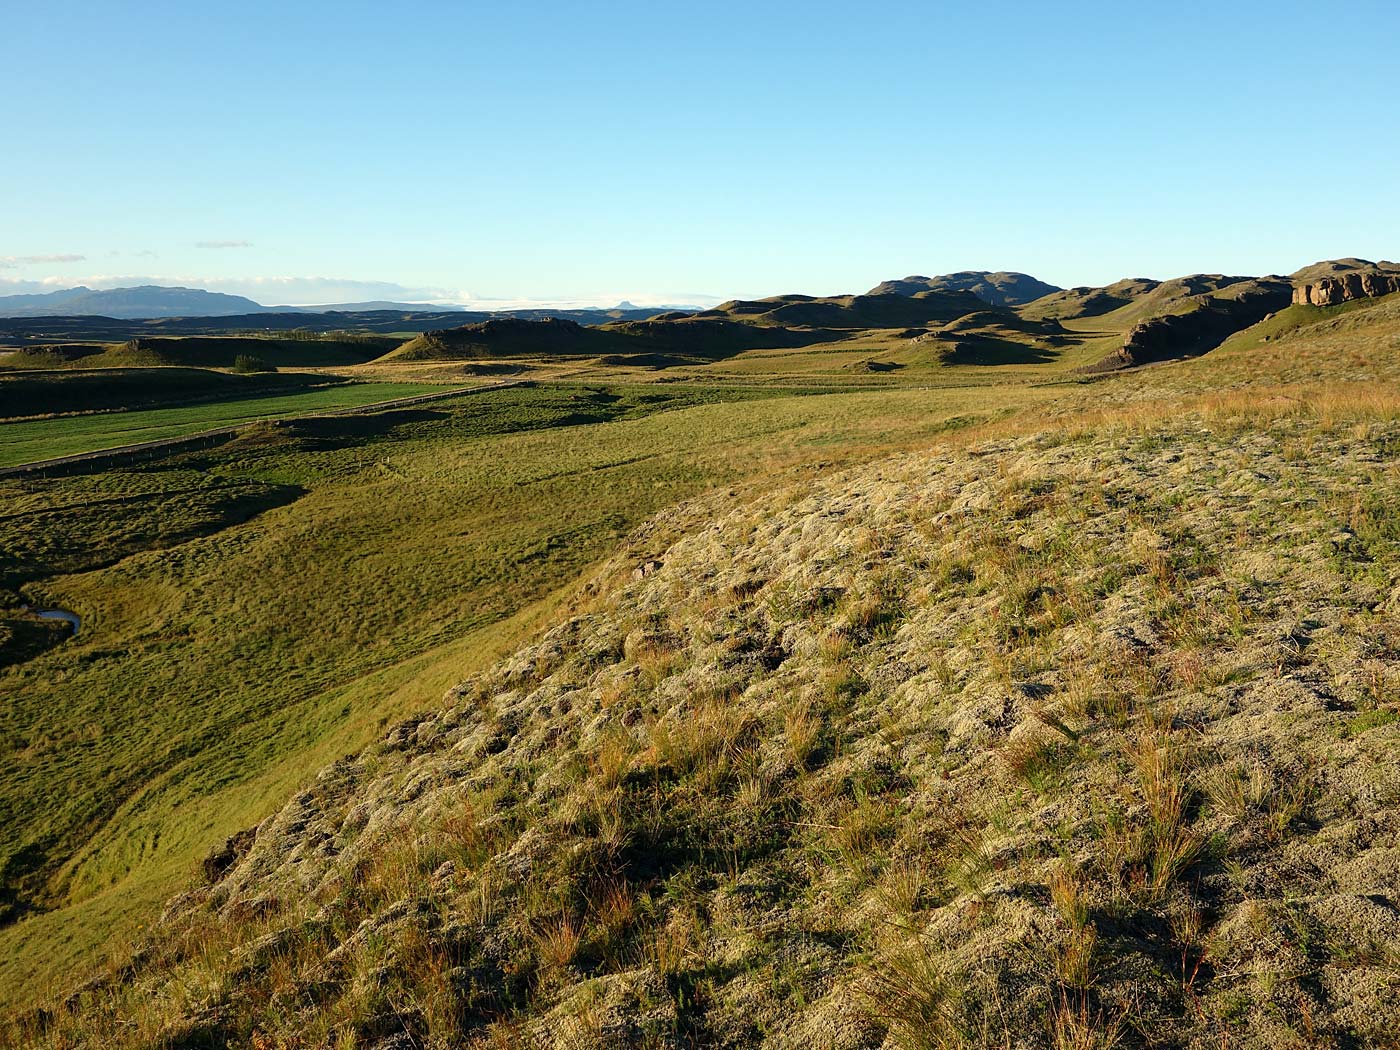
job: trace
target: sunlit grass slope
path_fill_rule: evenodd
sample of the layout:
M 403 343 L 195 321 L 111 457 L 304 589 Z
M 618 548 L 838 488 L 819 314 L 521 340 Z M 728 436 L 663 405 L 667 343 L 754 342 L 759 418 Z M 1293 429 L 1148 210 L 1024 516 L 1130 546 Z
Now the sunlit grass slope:
M 16 1030 L 40 1045 L 675 1047 L 1166 1048 L 1393 1047 L 1400 1021 L 1395 828 L 1400 820 L 1400 637 L 1395 614 L 1400 598 L 1400 318 L 1382 304 L 1260 346 L 1072 387 L 1014 416 L 939 432 L 939 407 L 1007 392 L 876 393 L 693 408 L 591 429 L 628 441 L 592 452 L 584 434 L 541 433 L 491 447 L 515 452 L 555 438 L 553 471 L 692 440 L 719 477 L 800 462 L 810 447 L 858 449 L 900 435 L 923 448 L 836 470 L 771 473 L 765 485 L 721 490 L 657 518 L 512 655 L 464 678 L 449 696 L 321 772 L 108 973 L 60 1010 Z M 438 462 L 439 486 L 463 465 L 451 454 Z M 728 425 L 725 441 L 691 423 Z
M 7 759 L 0 774 L 0 854 L 17 922 L 0 931 L 0 968 L 6 1000 L 32 996 L 51 978 L 66 979 L 109 937 L 152 919 L 157 901 L 189 879 L 199 857 L 225 836 L 266 816 L 322 763 L 373 738 L 387 722 L 430 702 L 492 643 L 484 631 L 541 600 L 609 552 L 631 528 L 676 500 L 721 485 L 760 487 L 811 468 L 863 460 L 1042 398 L 1041 393 L 892 392 L 773 398 L 755 390 L 573 387 L 501 390 L 407 412 L 259 430 L 211 452 L 181 455 L 142 467 L 0 484 L 0 541 L 11 554 L 9 587 L 84 616 L 79 637 L 0 675 L 0 730 Z

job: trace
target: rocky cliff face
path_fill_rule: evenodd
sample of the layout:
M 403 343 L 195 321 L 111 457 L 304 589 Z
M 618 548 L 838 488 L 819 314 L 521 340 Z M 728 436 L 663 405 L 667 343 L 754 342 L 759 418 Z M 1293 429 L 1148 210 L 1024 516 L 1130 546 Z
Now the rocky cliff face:
M 1369 268 L 1325 276 L 1313 281 L 1297 285 L 1294 290 L 1292 302 L 1297 305 L 1330 306 L 1362 298 L 1374 298 L 1400 292 L 1400 268 L 1383 263 Z
M 1241 281 L 1217 292 L 1189 296 L 1186 309 L 1150 318 L 1138 323 L 1129 331 L 1121 348 L 1092 365 L 1086 371 L 1101 372 L 1205 353 L 1219 345 L 1232 334 L 1259 322 L 1272 313 L 1288 305 L 1291 287 L 1285 279 L 1270 277 Z

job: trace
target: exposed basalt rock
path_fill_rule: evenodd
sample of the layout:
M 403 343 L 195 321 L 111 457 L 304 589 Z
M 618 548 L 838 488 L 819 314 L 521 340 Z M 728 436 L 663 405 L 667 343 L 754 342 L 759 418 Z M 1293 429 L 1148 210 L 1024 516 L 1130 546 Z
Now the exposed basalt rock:
M 1104 372 L 1183 357 L 1199 356 L 1217 347 L 1232 334 L 1257 323 L 1288 304 L 1292 288 L 1285 279 L 1269 277 L 1242 283 L 1221 292 L 1191 296 L 1189 308 L 1182 312 L 1153 317 L 1139 323 L 1130 330 L 1122 347 L 1082 371 L 1091 373 Z
M 1400 268 L 1386 263 L 1381 263 L 1368 269 L 1351 271 L 1322 277 L 1312 282 L 1301 284 L 1295 287 L 1292 300 L 1293 304 L 1325 307 L 1363 298 L 1376 298 L 1400 292 Z
M 224 844 L 211 852 L 202 862 L 202 869 L 206 879 L 211 884 L 216 883 L 237 863 L 247 854 L 255 839 L 256 829 L 250 828 L 238 832 L 228 838 Z

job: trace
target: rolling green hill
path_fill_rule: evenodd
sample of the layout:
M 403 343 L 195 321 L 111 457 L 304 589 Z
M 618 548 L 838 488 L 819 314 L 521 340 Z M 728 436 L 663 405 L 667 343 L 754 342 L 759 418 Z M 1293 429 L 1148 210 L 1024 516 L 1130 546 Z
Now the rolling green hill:
M 250 434 L 221 452 L 131 472 L 74 477 L 9 495 L 14 535 L 32 546 L 29 589 L 85 614 L 83 634 L 10 671 L 9 884 L 25 917 L 2 932 L 8 980 L 32 981 L 90 950 L 91 931 L 130 931 L 183 876 L 189 889 L 61 1011 L 19 1019 L 11 1039 L 52 1046 L 335 1045 L 758 1045 L 780 1030 L 808 1042 L 839 1031 L 848 1047 L 993 1045 L 1025 1035 L 1037 1046 L 1380 1046 L 1397 1027 L 1394 852 L 1400 641 L 1390 622 L 1400 558 L 1400 487 L 1387 454 L 1400 439 L 1400 319 L 1384 300 L 1236 349 L 1080 384 L 960 387 L 750 399 L 766 390 L 546 387 L 499 392 L 473 409 Z M 112 536 L 106 568 L 67 562 L 66 529 Z M 148 536 L 140 521 L 184 522 L 187 533 Z M 528 620 L 487 627 L 547 595 Z
M 174 366 L 204 368 L 232 368 L 241 357 L 252 357 L 273 368 L 328 367 L 358 364 L 377 358 L 400 342 L 393 337 L 358 335 L 306 337 L 223 336 L 138 337 L 116 344 L 66 343 L 42 344 L 21 348 L 0 359 L 0 366 L 11 369 L 58 368 L 106 368 Z
M 469 664 L 511 637 L 536 601 L 542 615 L 555 607 L 550 595 L 608 552 L 645 518 L 680 499 L 719 486 L 761 487 L 767 479 L 805 476 L 819 463 L 856 461 L 927 439 L 948 425 L 996 413 L 1011 403 L 1005 395 L 918 391 L 801 396 L 802 390 L 689 386 L 521 387 L 394 413 L 250 429 L 237 440 L 152 461 L 70 471 L 63 477 L 0 480 L 9 599 L 72 609 L 84 618 L 80 636 L 0 672 L 0 743 L 14 759 L 0 788 L 0 865 L 14 923 L 0 927 L 0 996 L 11 1003 L 67 979 L 110 936 L 127 936 L 187 879 L 210 844 L 271 813 L 309 770 L 373 739 L 387 722 L 435 701 Z
M 167 372 L 185 370 L 142 369 L 96 375 L 113 381 L 96 389 L 84 383 L 75 391 L 70 384 L 54 384 L 42 373 L 21 373 L 12 380 L 0 380 L 0 397 L 9 399 L 13 410 L 26 411 L 29 389 L 56 406 L 69 405 L 69 411 L 0 421 L 0 468 L 135 444 L 173 440 L 217 429 L 294 416 L 349 411 L 387 401 L 451 391 L 441 385 L 404 382 L 325 382 L 322 377 L 298 377 L 287 383 L 232 388 L 208 384 L 201 377 L 185 389 L 199 390 L 199 395 L 149 402 L 144 399 L 153 394 L 171 394 L 171 387 L 161 381 Z M 114 397 L 126 404 L 116 409 L 73 408 L 78 404 L 102 404 Z M 31 385 L 24 380 L 44 376 Z
M 1394 297 L 1272 309 L 1291 281 L 1206 276 L 1118 285 L 1112 310 L 993 309 L 969 293 L 774 299 L 588 328 L 561 321 L 475 324 L 434 332 L 346 375 L 518 367 L 529 383 L 370 415 L 254 422 L 205 447 L 0 481 L 0 1002 L 16 1011 L 0 1043 L 52 1047 L 754 1045 L 773 1038 L 850 1046 L 1193 1046 L 1377 1046 L 1396 1027 L 1393 850 L 1400 644 L 1390 626 L 1400 570 L 1400 487 L 1390 463 L 1400 435 L 1400 318 Z M 7 456 L 61 447 L 370 387 L 329 376 L 231 375 L 166 367 L 13 373 L 60 416 L 0 422 Z M 1200 356 L 1102 376 L 1077 370 L 1158 330 L 1168 357 L 1225 339 Z M 23 606 L 77 613 L 76 637 Z
M 295 392 L 314 386 L 330 386 L 344 381 L 336 377 L 296 373 L 262 373 L 243 375 L 197 368 L 167 367 L 163 368 L 96 368 L 77 370 L 0 371 L 0 421 L 72 413 L 108 412 L 203 401 L 227 401 L 253 396 Z
M 587 327 L 565 319 L 524 320 L 499 319 L 425 333 L 400 345 L 381 360 L 405 362 L 510 358 L 558 358 L 579 359 L 604 355 L 669 354 L 697 361 L 724 358 L 747 349 L 806 345 L 828 337 L 826 333 L 756 327 L 723 318 L 679 314 L 656 319 L 614 322 L 601 326 Z
M 727 302 L 712 310 L 698 313 L 696 317 L 726 317 L 754 325 L 848 329 L 895 328 L 952 320 L 962 315 L 987 308 L 987 304 L 969 292 L 948 292 L 914 297 L 896 294 L 853 295 L 821 298 L 798 295 L 788 295 L 750 301 L 738 300 Z

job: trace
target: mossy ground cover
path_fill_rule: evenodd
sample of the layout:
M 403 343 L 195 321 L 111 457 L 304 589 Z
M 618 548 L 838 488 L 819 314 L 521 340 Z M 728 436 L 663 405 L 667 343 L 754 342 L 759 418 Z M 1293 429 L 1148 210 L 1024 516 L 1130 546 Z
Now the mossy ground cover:
M 926 442 L 949 426 L 999 415 L 1009 407 L 1006 394 L 916 391 L 778 397 L 765 390 L 653 385 L 599 388 L 560 386 L 507 389 L 380 415 L 256 427 L 217 449 L 175 455 L 146 465 L 0 482 L 7 589 L 84 616 L 81 635 L 0 672 L 4 764 L 0 820 L 8 909 L 20 919 L 0 931 L 0 973 L 10 1002 L 69 978 L 110 935 L 150 919 L 213 843 L 267 815 L 321 764 L 365 744 L 389 721 L 437 701 L 445 689 L 513 637 L 510 621 L 604 556 L 637 524 L 681 498 L 724 484 L 751 490 L 787 476 Z

